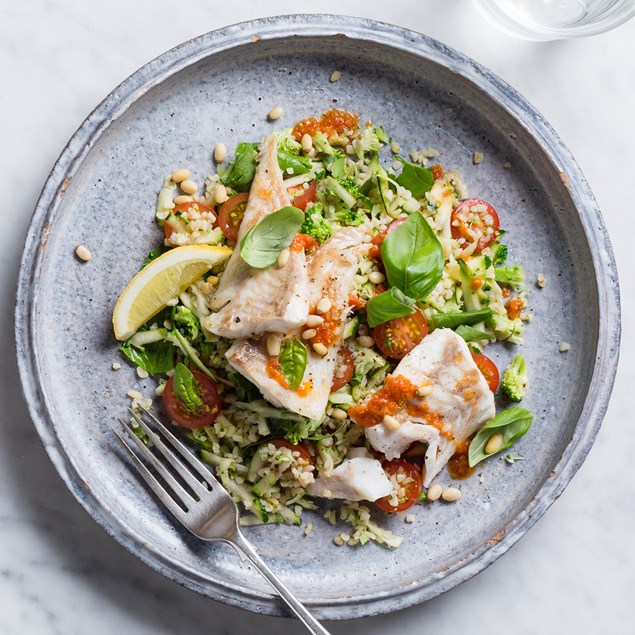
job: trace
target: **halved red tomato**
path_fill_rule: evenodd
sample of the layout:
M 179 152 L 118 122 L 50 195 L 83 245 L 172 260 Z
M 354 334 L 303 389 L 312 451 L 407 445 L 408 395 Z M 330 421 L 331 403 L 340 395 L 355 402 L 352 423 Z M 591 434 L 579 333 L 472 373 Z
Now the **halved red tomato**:
M 282 437 L 267 440 L 265 443 L 271 443 L 277 448 L 287 448 L 293 452 L 297 451 L 301 455 L 297 458 L 302 459 L 303 464 L 309 465 L 313 465 L 313 459 L 307 448 L 302 444 L 294 444 Z
M 351 350 L 347 346 L 342 346 L 339 351 L 334 375 L 331 388 L 331 392 L 335 392 L 350 382 L 354 374 L 355 367 L 354 360 Z
M 451 231 L 452 237 L 466 244 L 478 243 L 474 252 L 479 253 L 495 241 L 499 233 L 500 225 L 498 214 L 490 204 L 480 199 L 465 199 L 453 211 L 451 217 Z
M 476 353 L 472 353 L 472 356 L 478 368 L 486 380 L 491 391 L 495 393 L 497 391 L 499 384 L 499 372 L 495 364 L 491 359 L 484 355 Z
M 426 321 L 422 313 L 418 309 L 415 312 L 402 318 L 395 318 L 377 326 L 373 330 L 373 336 L 378 347 L 385 356 L 400 360 L 419 343 L 428 334 L 428 329 Z
M 389 502 L 392 496 L 388 496 L 374 501 L 380 508 L 389 513 L 404 511 L 414 505 L 419 499 L 422 489 L 422 478 L 419 468 L 403 459 L 390 461 L 383 461 L 382 466 L 388 478 L 404 475 L 404 479 L 398 485 L 399 489 L 397 495 L 398 504 L 394 506 Z
M 237 240 L 239 229 L 243 219 L 247 203 L 249 196 L 249 192 L 243 192 L 230 197 L 228 200 L 223 203 L 220 209 L 218 221 L 221 229 L 227 238 L 231 241 L 235 243 Z
M 193 411 L 188 410 L 175 394 L 173 386 L 173 377 L 169 378 L 163 393 L 163 399 L 164 407 L 169 417 L 175 424 L 188 429 L 200 428 L 211 424 L 220 415 L 222 402 L 215 384 L 208 376 L 197 370 L 191 370 L 195 380 L 203 404 Z
M 308 203 L 314 200 L 317 184 L 316 180 L 312 180 L 309 184 L 307 188 L 302 187 L 298 188 L 297 192 L 294 192 L 294 197 L 292 200 L 291 205 L 305 212 Z
M 210 212 L 214 214 L 214 220 L 213 227 L 217 226 L 218 220 L 214 211 L 213 208 L 201 203 L 193 201 L 179 204 L 174 207 L 170 216 L 164 221 L 164 229 L 166 238 L 170 237 L 172 233 L 187 233 L 187 225 L 180 220 L 178 216 L 179 213 L 184 214 L 188 212 L 193 208 L 200 212 Z

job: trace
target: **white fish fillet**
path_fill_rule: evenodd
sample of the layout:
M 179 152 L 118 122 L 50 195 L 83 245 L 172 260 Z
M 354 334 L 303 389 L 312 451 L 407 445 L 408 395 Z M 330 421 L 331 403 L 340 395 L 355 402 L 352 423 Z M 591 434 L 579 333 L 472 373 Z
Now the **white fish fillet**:
M 330 347 L 326 356 L 320 357 L 309 348 L 308 358 L 304 381 L 311 381 L 310 388 L 303 397 L 295 391 L 281 385 L 269 376 L 266 367 L 269 358 L 264 341 L 248 340 L 235 342 L 226 353 L 229 364 L 258 387 L 266 400 L 275 405 L 313 419 L 321 419 L 325 412 L 337 360 L 337 353 L 343 337 L 340 333 L 339 339 Z M 358 227 L 341 229 L 316 250 L 309 263 L 309 296 L 314 306 L 325 295 L 331 300 L 332 308 L 342 328 L 349 310 L 348 295 L 362 255 L 368 247 L 363 241 L 365 231 Z
M 211 303 L 212 308 L 218 312 L 210 315 L 203 325 L 210 331 L 220 336 L 233 339 L 249 337 L 267 332 L 284 332 L 297 327 L 305 321 L 309 310 L 306 257 L 303 251 L 291 251 L 290 258 L 284 267 L 272 266 L 262 269 L 255 269 L 246 264 L 240 256 L 240 241 L 246 233 L 264 217 L 291 203 L 278 163 L 276 141 L 272 135 L 264 139 L 261 145 L 261 158 L 252 185 L 243 221 L 240 227 L 237 244 L 230 258 Z
M 354 501 L 366 500 L 373 501 L 391 494 L 393 488 L 383 469 L 381 464 L 377 459 L 364 457 L 346 458 L 330 475 L 317 478 L 314 482 L 308 485 L 307 489 L 308 495 L 329 498 L 344 499 Z
M 365 434 L 373 448 L 385 454 L 388 459 L 398 458 L 415 440 L 428 443 L 425 459 L 426 472 L 423 486 L 428 486 L 455 452 L 456 447 L 495 415 L 494 397 L 485 379 L 478 369 L 464 340 L 449 329 L 437 329 L 405 356 L 395 369 L 393 376 L 403 376 L 417 386 L 427 386 L 431 393 L 416 400 L 426 406 L 430 413 L 435 413 L 442 421 L 441 429 L 429 424 L 425 418 L 412 417 L 404 409 L 394 416 L 403 424 L 398 430 L 389 430 L 382 423 L 365 429 Z

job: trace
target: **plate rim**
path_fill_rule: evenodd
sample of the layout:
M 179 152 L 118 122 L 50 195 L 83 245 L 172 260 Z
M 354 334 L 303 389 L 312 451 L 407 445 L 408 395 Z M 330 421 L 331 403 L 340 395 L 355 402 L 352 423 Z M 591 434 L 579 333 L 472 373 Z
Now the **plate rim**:
M 123 81 L 90 113 L 65 146 L 47 177 L 31 219 L 20 264 L 15 311 L 15 332 L 18 369 L 29 414 L 51 460 L 64 483 L 87 512 L 118 543 L 162 575 L 211 598 L 258 613 L 280 616 L 288 615 L 278 598 L 201 578 L 199 574 L 170 557 L 152 550 L 152 546 L 112 513 L 108 506 L 95 497 L 57 438 L 38 377 L 38 355 L 34 345 L 34 306 L 37 276 L 44 257 L 50 218 L 54 215 L 69 184 L 94 142 L 145 93 L 185 68 L 222 51 L 258 41 L 294 37 L 329 37 L 341 35 L 357 40 L 364 40 L 415 54 L 437 63 L 476 85 L 520 124 L 540 145 L 569 190 L 591 252 L 599 299 L 599 324 L 595 364 L 584 405 L 571 438 L 555 468 L 531 502 L 502 531 L 446 571 L 417 586 L 407 585 L 374 595 L 307 602 L 321 619 L 348 619 L 385 613 L 417 604 L 446 591 L 479 573 L 510 549 L 527 532 L 559 496 L 584 461 L 596 437 L 609 402 L 617 368 L 621 330 L 618 275 L 609 237 L 596 201 L 576 161 L 553 129 L 537 110 L 511 86 L 477 62 L 425 34 L 370 19 L 324 14 L 296 14 L 263 18 L 230 25 L 187 40 L 150 61 Z

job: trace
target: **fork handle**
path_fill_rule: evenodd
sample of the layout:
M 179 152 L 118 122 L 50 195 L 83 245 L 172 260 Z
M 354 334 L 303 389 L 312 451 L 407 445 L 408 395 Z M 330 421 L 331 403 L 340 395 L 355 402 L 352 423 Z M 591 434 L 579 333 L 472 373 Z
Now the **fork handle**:
M 282 598 L 308 630 L 315 635 L 330 635 L 329 633 L 285 585 L 260 557 L 250 542 L 246 540 L 240 531 L 237 530 L 227 541 L 237 550 L 240 556 L 245 555 Z

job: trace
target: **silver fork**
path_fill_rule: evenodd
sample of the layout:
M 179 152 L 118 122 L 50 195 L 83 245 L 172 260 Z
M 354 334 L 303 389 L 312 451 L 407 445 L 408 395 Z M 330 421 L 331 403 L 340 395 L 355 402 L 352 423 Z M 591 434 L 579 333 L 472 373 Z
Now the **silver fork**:
M 202 540 L 228 542 L 243 559 L 248 558 L 312 634 L 329 635 L 328 631 L 322 626 L 265 563 L 240 531 L 238 523 L 239 515 L 237 507 L 226 490 L 207 467 L 191 453 L 185 445 L 179 440 L 155 417 L 146 409 L 140 406 L 143 413 L 154 425 L 159 434 L 153 430 L 138 413 L 131 411 L 134 418 L 159 452 L 189 487 L 194 495 L 186 490 L 174 477 L 164 464 L 137 436 L 127 422 L 121 421 L 138 451 L 152 466 L 174 493 L 169 493 L 159 482 L 117 430 L 113 430 L 129 456 L 133 464 L 145 481 L 176 518 L 192 533 Z M 172 449 L 163 440 L 167 440 Z M 186 462 L 193 470 L 185 466 Z

